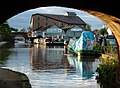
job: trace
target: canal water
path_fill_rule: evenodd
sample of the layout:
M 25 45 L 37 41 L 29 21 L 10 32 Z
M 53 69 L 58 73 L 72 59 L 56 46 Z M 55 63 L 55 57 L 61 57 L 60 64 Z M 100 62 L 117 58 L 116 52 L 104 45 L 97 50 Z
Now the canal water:
M 50 47 L 43 45 L 36 44 L 22 43 L 16 43 L 12 44 L 7 44 L 1 47 L 0 50 L 0 67 L 10 69 L 21 72 L 27 75 L 33 88 L 100 88 L 95 79 L 95 78 L 97 74 L 95 71 L 97 67 L 100 63 L 99 59 L 90 58 L 88 59 L 78 57 L 74 57 L 73 55 L 64 53 L 64 47 L 62 46 L 50 46 Z

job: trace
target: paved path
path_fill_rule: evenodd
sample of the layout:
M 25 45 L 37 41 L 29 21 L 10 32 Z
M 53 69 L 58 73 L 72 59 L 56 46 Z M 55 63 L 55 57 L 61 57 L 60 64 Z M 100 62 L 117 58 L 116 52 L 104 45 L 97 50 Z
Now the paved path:
M 17 72 L 7 69 L 0 68 L 0 88 L 31 88 L 31 85 L 30 85 L 28 77 L 24 74 L 19 72 Z

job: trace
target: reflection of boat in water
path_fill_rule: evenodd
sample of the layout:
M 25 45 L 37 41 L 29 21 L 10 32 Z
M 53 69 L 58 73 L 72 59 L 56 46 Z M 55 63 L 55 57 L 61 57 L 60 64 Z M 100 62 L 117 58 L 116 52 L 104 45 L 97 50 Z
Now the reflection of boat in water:
M 25 38 L 20 36 L 16 36 L 14 42 L 17 43 L 25 43 Z
M 95 61 L 98 59 L 82 59 L 72 56 L 67 56 L 68 61 L 71 66 L 76 68 L 76 73 L 83 79 L 88 79 L 94 76 L 96 68 L 97 68 L 97 65 L 100 64 Z
M 41 38 L 40 40 L 39 38 L 39 43 L 42 44 L 46 45 L 47 46 L 64 46 L 64 40 L 63 39 L 59 39 L 58 41 L 58 39 L 54 40 L 51 38 Z
M 93 49 L 94 43 L 95 37 L 94 39 L 94 34 L 92 32 L 88 31 L 83 31 L 80 38 L 77 40 L 70 39 L 69 43 L 67 47 L 67 50 L 71 53 L 78 55 L 80 55 L 82 57 L 87 57 L 85 56 L 90 57 L 98 57 L 102 54 L 101 53 L 94 50 Z
M 25 43 L 25 40 L 15 40 L 15 43 Z
M 56 40 L 58 39 L 54 40 L 50 39 L 52 38 L 47 38 L 45 41 L 47 46 L 57 46 L 55 45 L 63 46 L 64 44 L 64 40 L 60 39 L 62 40 Z

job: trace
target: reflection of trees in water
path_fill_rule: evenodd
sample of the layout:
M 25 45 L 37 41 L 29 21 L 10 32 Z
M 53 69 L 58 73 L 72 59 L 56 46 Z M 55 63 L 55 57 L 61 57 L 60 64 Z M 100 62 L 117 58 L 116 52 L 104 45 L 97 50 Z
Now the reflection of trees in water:
M 30 52 L 31 52 L 30 56 L 31 64 L 33 69 L 55 69 L 64 68 L 64 64 L 65 65 L 63 61 L 64 61 L 63 58 L 64 60 L 63 51 L 65 51 L 61 48 L 42 48 L 42 47 L 38 45 L 39 46 L 36 46 L 32 47 Z
M 96 63 L 95 60 L 89 61 L 90 60 L 86 61 L 88 60 L 84 61 L 79 61 L 81 60 L 77 58 L 72 56 L 73 57 L 69 56 L 69 57 L 66 55 L 64 55 L 64 50 L 58 50 L 61 48 L 56 49 L 58 48 L 53 49 L 55 48 L 48 48 L 44 47 L 46 48 L 41 47 L 38 45 L 39 46 L 35 46 L 31 48 L 30 55 L 31 55 L 30 58 L 31 65 L 33 70 L 41 70 L 56 69 L 64 69 L 65 73 L 65 74 L 69 75 L 76 74 L 80 77 L 83 77 L 88 79 L 89 78 L 93 77 L 93 75 L 95 72 L 94 68 L 96 68 L 94 67 L 98 65 L 96 64 L 94 63 Z
M 95 69 L 93 68 L 96 68 L 97 64 L 94 63 L 96 63 L 95 60 L 90 61 L 92 60 L 79 61 L 81 60 L 77 58 L 72 56 L 73 57 L 65 55 L 64 54 L 64 50 L 61 50 L 61 48 L 47 48 L 49 47 L 45 48 L 47 47 L 44 48 L 38 45 L 39 46 L 35 45 L 33 45 L 35 46 L 31 48 L 30 55 L 31 55 L 30 58 L 31 65 L 34 71 L 35 70 L 41 70 L 56 69 L 64 69 L 64 70 L 67 75 L 76 74 L 77 74 L 81 77 L 87 78 L 87 79 L 92 77 L 95 72 Z
M 0 46 L 0 49 L 6 49 L 13 48 L 14 47 L 14 43 L 10 42 L 8 42 Z
M 9 51 L 9 48 L 13 45 L 9 43 L 7 43 L 3 45 L 0 47 L 0 64 L 4 64 L 5 62 L 8 58 L 8 57 L 11 53 L 11 51 Z

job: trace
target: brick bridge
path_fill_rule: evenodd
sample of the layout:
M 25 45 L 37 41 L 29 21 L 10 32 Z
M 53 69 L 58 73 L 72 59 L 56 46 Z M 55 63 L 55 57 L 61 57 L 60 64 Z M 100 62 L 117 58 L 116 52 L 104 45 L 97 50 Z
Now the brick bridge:
M 28 39 L 29 39 L 28 34 L 27 32 L 14 32 L 10 34 L 9 37 L 11 40 L 15 40 L 16 37 L 24 37 L 25 41 Z

